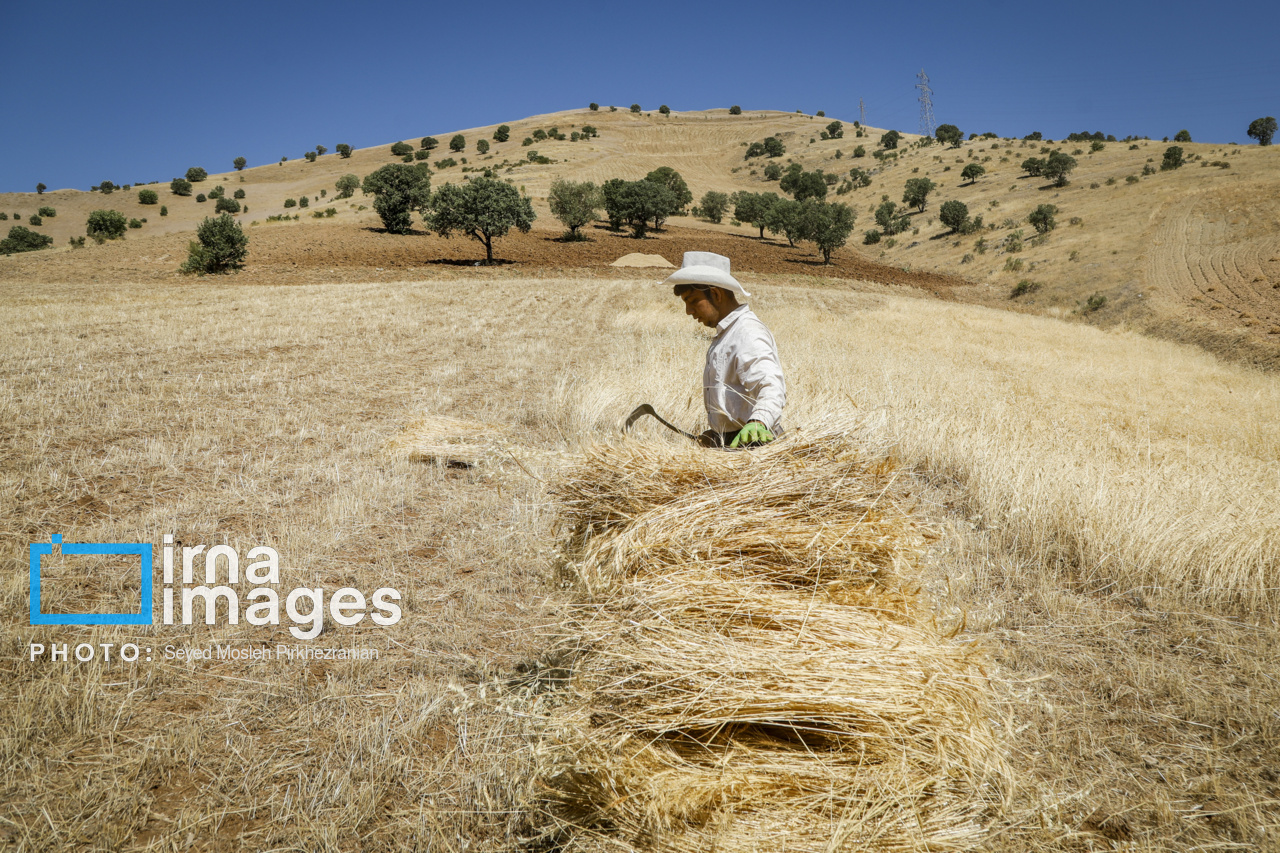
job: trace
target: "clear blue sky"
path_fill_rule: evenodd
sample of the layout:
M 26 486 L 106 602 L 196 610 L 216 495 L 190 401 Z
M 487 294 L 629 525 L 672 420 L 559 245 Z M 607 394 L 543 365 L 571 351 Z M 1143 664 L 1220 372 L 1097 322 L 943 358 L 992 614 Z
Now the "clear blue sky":
M 170 179 L 194 165 L 225 171 L 237 155 L 256 165 L 297 157 L 318 144 L 363 147 L 598 103 L 680 110 L 742 105 L 746 109 L 825 110 L 828 116 L 852 121 L 863 98 L 869 125 L 915 132 L 919 123 L 915 75 L 922 67 L 930 77 L 936 119 L 970 131 L 1020 137 L 1036 129 L 1055 139 L 1080 130 L 1161 138 L 1186 127 L 1196 141 L 1251 143 L 1244 131 L 1255 117 L 1280 115 L 1280 4 L 1273 0 L 1237 0 L 1227 3 L 967 0 L 947 3 L 757 2 L 463 2 L 384 4 L 309 2 L 11 2 L 3 9 L 0 48 L 6 70 L 0 119 L 0 192 L 30 191 L 41 181 L 52 189 Z

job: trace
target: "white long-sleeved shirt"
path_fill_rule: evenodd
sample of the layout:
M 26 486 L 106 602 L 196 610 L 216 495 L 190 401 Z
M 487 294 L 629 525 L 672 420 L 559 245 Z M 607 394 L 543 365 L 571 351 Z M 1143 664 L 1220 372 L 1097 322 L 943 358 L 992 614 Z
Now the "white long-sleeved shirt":
M 704 399 L 710 428 L 721 433 L 739 430 L 749 421 L 759 421 L 772 431 L 778 430 L 786 397 L 784 377 L 774 338 L 762 322 L 746 305 L 741 305 L 717 323 L 717 333 L 708 350 L 704 372 Z

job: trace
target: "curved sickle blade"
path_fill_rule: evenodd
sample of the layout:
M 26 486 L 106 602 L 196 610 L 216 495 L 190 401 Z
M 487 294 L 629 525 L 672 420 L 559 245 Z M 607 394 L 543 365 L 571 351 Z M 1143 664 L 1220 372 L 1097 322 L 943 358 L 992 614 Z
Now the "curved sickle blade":
M 652 417 L 669 429 L 693 441 L 697 441 L 698 438 L 680 429 L 657 414 L 652 405 L 646 403 L 639 406 L 629 415 L 623 427 L 623 433 L 626 434 L 633 424 L 641 417 L 647 415 Z

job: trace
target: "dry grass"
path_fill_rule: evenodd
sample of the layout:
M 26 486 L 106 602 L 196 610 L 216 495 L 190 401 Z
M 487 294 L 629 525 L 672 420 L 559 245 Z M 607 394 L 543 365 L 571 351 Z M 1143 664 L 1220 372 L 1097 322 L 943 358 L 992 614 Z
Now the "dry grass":
M 535 746 L 574 732 L 541 729 L 570 674 L 563 660 L 539 659 L 556 616 L 542 604 L 552 584 L 553 511 L 544 490 L 564 452 L 615 434 L 618 420 L 644 398 L 688 428 L 700 417 L 699 373 L 706 340 L 662 290 L 610 282 L 456 282 L 255 289 L 224 285 L 6 288 L 0 394 L 0 512 L 6 621 L 0 641 L 0 719 L 0 751 L 10 772 L 0 784 L 0 844 L 19 849 L 512 849 L 531 828 L 517 811 L 540 759 Z M 1278 638 L 1275 627 L 1277 396 L 1275 381 L 1172 345 L 1045 320 L 894 297 L 759 283 L 756 308 L 778 337 L 789 382 L 788 425 L 805 427 L 839 411 L 865 424 L 869 451 L 889 446 L 921 529 L 940 533 L 919 564 L 925 595 L 877 579 L 906 578 L 886 552 L 872 592 L 917 603 L 882 608 L 886 637 L 927 611 L 993 656 L 992 690 L 1014 725 L 1006 743 L 1017 783 L 1009 808 L 989 825 L 989 850 L 1269 848 L 1280 825 Z M 187 542 L 276 545 L 286 585 L 398 587 L 406 617 L 391 629 L 327 627 L 318 645 L 379 647 L 379 662 L 64 664 L 27 663 L 27 642 L 135 641 L 180 645 L 276 643 L 277 635 L 245 625 L 154 629 L 26 628 L 25 544 L 58 531 L 77 541 L 157 541 L 168 531 Z M 804 569 L 837 548 L 837 536 L 804 541 L 791 527 L 752 554 L 778 568 L 760 574 L 732 554 L 744 541 L 693 550 L 630 525 L 625 584 L 693 555 L 716 571 L 653 587 L 654 603 L 702 625 L 722 624 L 725 655 L 766 628 L 701 590 L 733 582 L 740 600 L 784 614 L 776 596 L 827 579 Z M 467 470 L 385 449 L 415 422 L 437 415 L 506 426 L 523 454 L 486 453 Z M 813 642 L 869 644 L 865 623 L 826 620 Z M 607 641 L 618 613 L 602 606 L 579 623 Z M 732 531 L 692 526 L 673 516 L 671 528 L 721 539 Z M 680 458 L 678 444 L 654 431 L 660 458 Z M 648 510 L 616 497 L 618 519 Z M 671 484 L 659 476 L 649 487 L 659 502 Z M 597 539 L 596 564 L 619 557 Z M 688 712 L 673 705 L 651 728 Z

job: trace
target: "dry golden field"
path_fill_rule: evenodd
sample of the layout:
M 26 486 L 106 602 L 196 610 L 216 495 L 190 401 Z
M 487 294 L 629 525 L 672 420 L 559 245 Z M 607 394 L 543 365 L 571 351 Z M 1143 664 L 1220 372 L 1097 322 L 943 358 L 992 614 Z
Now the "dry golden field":
M 209 176 L 247 194 L 248 268 L 228 278 L 186 278 L 175 271 L 206 205 L 160 192 L 167 218 L 128 191 L 0 195 L 9 216 L 54 205 L 54 250 L 0 258 L 0 527 L 3 531 L 0 644 L 0 848 L 20 850 L 685 850 L 1280 850 L 1280 385 L 1280 219 L 1276 150 L 1191 143 L 1182 169 L 1140 176 L 1163 143 L 1084 145 L 1068 188 L 1019 177 L 1021 159 L 1070 144 L 973 139 L 954 150 L 905 142 L 896 161 L 852 157 L 880 137 L 817 139 L 830 117 L 717 110 L 659 116 L 602 109 L 511 121 L 511 140 L 478 157 L 473 143 L 495 128 L 466 129 L 470 166 L 493 166 L 534 197 L 538 225 L 495 244 L 506 265 L 475 269 L 476 243 L 382 232 L 366 198 L 332 202 L 335 178 L 394 162 L 387 145 Z M 159 578 L 162 544 L 276 548 L 281 588 L 399 590 L 400 621 L 342 625 L 330 610 L 307 641 L 281 625 L 29 626 L 28 547 L 57 533 L 70 542 L 151 542 Z M 838 196 L 858 211 L 856 237 L 823 269 L 815 252 L 738 226 L 681 218 L 642 242 L 597 230 L 590 244 L 560 244 L 545 199 L 552 179 L 634 178 L 671 164 L 694 191 L 773 190 L 742 146 L 776 132 L 806 169 L 875 168 L 871 186 Z M 707 337 L 650 271 L 607 266 L 630 250 L 675 261 L 690 247 L 729 253 L 778 341 L 788 378 L 787 437 L 751 462 L 687 448 L 649 421 L 624 440 L 617 425 L 641 401 L 690 430 L 702 420 L 700 377 Z M 678 726 L 696 705 L 702 745 L 736 744 L 730 727 L 805 721 L 861 738 L 862 712 L 884 725 L 862 775 L 841 758 L 815 770 L 799 753 L 823 750 L 795 728 L 789 751 L 738 754 L 673 781 L 641 735 Z M 117 560 L 53 557 L 45 560 L 46 611 L 107 611 L 139 593 Z M 743 566 L 754 548 L 807 571 L 844 547 L 875 564 L 869 583 L 774 582 L 698 573 Z M 861 245 L 875 204 L 921 174 L 942 184 L 896 244 Z M 73 251 L 64 244 L 103 205 L 150 220 L 123 241 Z M 376 660 L 221 659 L 217 650 L 374 649 Z M 554 164 L 515 166 L 533 129 L 591 123 L 599 139 L 532 145 Z M 954 197 L 997 228 L 959 239 L 932 219 Z M 778 710 L 735 678 L 767 670 L 802 699 Z M 674 617 L 739 630 L 705 660 Z M 1025 215 L 1041 202 L 1059 205 L 1058 227 L 1037 245 Z M 819 663 L 865 691 L 842 706 L 814 675 Z M 299 222 L 265 223 L 300 194 L 313 199 Z M 94 646 L 93 661 L 52 661 L 48 646 Z M 886 595 L 852 617 L 841 607 L 874 587 Z M 684 706 L 663 690 L 683 677 L 700 686 Z M 631 500 L 631 528 L 594 514 Z M 976 160 L 988 174 L 960 185 L 961 164 Z M 119 660 L 128 642 L 150 650 L 150 660 Z M 433 182 L 462 179 L 462 164 L 438 172 Z M 732 708 L 710 701 L 733 681 Z M 1011 299 L 1021 279 L 1042 285 Z M 177 654 L 213 648 L 210 661 Z M 1021 229 L 1023 250 L 1002 248 Z
M 554 641 L 558 614 L 575 593 L 556 582 L 557 512 L 547 490 L 592 442 L 616 442 L 617 419 L 642 399 L 689 427 L 699 418 L 698 378 L 706 337 L 653 278 L 575 277 L 267 286 L 221 282 L 4 286 L 4 512 L 3 757 L 0 836 L 13 849 L 513 849 L 527 830 L 529 783 L 538 766 L 538 725 L 548 695 L 516 691 Z M 851 423 L 915 496 L 912 513 L 938 536 L 917 566 L 932 618 L 987 655 L 993 715 L 1014 786 L 985 821 L 987 850 L 1272 848 L 1280 807 L 1276 609 L 1278 396 L 1274 379 L 1171 343 L 1049 319 L 903 296 L 875 288 L 755 276 L 755 310 L 774 328 L 789 375 L 788 424 L 802 431 L 834 417 Z M 75 541 L 159 541 L 171 531 L 181 543 L 271 544 L 281 555 L 283 586 L 398 588 L 405 617 L 393 627 L 327 625 L 313 646 L 378 648 L 378 661 L 166 661 L 161 648 L 294 644 L 284 627 L 24 628 L 26 545 L 58 531 Z M 154 648 L 153 662 L 30 662 L 29 643 L 130 642 Z M 93 606 L 123 591 L 94 572 L 75 578 L 74 601 Z M 635 440 L 659 458 L 674 446 L 646 425 Z

